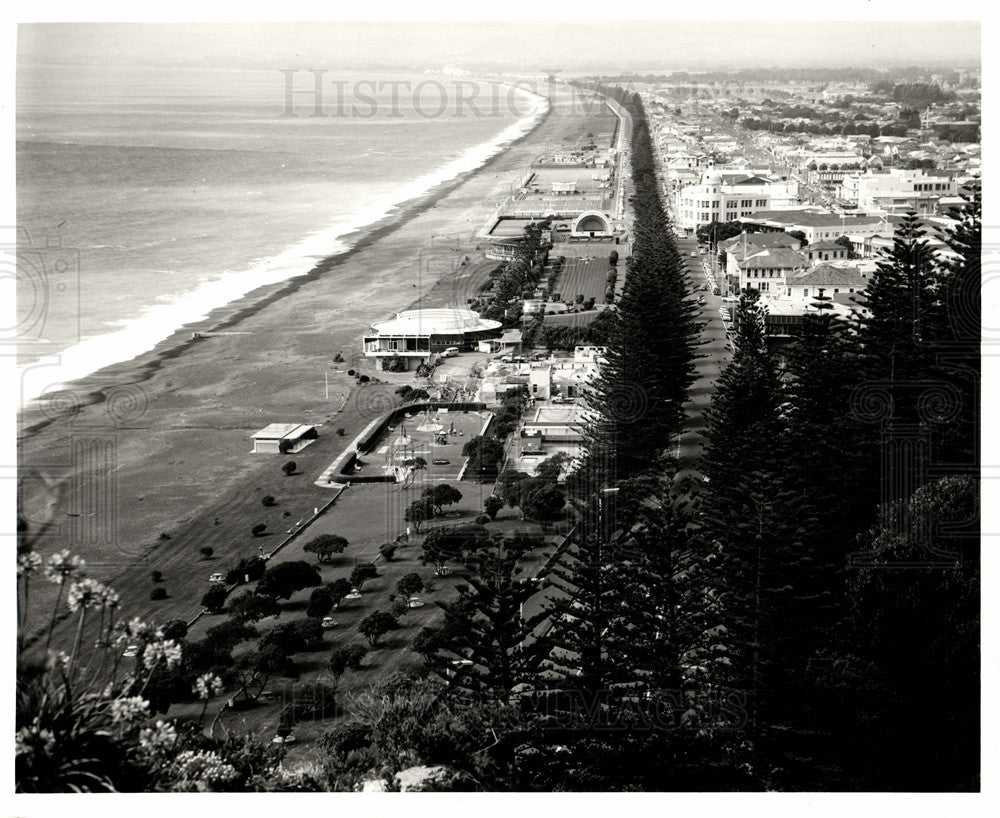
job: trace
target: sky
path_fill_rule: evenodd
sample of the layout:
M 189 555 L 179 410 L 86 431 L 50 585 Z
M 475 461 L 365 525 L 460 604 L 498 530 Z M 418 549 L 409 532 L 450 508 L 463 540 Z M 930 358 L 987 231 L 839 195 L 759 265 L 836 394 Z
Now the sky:
M 980 59 L 980 25 L 974 21 L 759 21 L 718 20 L 557 22 L 537 21 L 270 23 L 55 23 L 21 24 L 18 29 L 18 58 L 69 65 L 87 63 L 99 54 L 102 60 L 129 65 L 195 66 L 237 68 L 432 68 L 449 64 L 478 70 L 596 72 L 723 69 L 747 67 L 885 67 L 905 65 L 944 65 L 954 67 L 977 65 Z

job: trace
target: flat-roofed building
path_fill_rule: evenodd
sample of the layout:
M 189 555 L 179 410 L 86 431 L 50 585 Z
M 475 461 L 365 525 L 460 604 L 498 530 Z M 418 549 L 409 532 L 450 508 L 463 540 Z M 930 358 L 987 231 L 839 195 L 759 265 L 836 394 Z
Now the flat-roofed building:
M 924 170 L 909 170 L 894 168 L 885 172 L 852 174 L 845 176 L 840 185 L 840 197 L 866 213 L 900 213 L 912 211 L 922 215 L 937 213 L 941 198 L 955 196 L 959 190 L 956 180 L 948 176 L 930 174 Z
M 777 180 L 758 172 L 710 170 L 703 173 L 700 184 L 684 186 L 678 190 L 676 207 L 678 227 L 694 232 L 699 226 L 716 221 L 720 222 L 741 220 L 751 213 L 769 208 L 778 208 L 796 204 L 798 200 L 798 182 L 793 180 Z
M 253 453 L 290 453 L 298 451 L 319 437 L 315 426 L 305 424 L 287 423 L 272 423 L 252 435 L 253 445 Z

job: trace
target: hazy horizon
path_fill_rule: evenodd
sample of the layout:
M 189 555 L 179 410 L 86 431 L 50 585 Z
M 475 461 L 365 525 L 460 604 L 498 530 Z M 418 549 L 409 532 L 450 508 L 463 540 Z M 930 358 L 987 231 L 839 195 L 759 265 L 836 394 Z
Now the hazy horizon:
M 981 23 L 965 21 L 858 21 L 843 21 L 459 22 L 235 23 L 21 23 L 18 32 L 18 61 L 63 65 L 88 64 L 97 57 L 108 64 L 226 68 L 424 68 L 448 65 L 484 71 L 535 72 L 549 70 L 593 73 L 755 68 L 886 68 L 912 65 L 962 67 L 978 65 L 981 59 Z

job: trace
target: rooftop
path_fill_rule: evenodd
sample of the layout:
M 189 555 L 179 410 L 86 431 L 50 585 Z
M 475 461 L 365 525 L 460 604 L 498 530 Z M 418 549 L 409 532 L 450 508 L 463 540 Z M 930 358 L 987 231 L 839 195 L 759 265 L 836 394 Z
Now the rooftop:
M 784 248 L 770 248 L 746 257 L 740 265 L 745 269 L 770 268 L 784 268 L 791 269 L 802 267 L 805 263 L 802 255 L 796 251 Z
M 377 334 L 406 336 L 421 335 L 452 335 L 482 331 L 495 330 L 501 327 L 501 322 L 480 318 L 479 314 L 467 309 L 447 308 L 429 308 L 404 311 L 399 313 L 391 320 L 374 324 L 372 328 Z
M 844 216 L 830 212 L 810 212 L 798 210 L 765 210 L 756 212 L 742 219 L 745 221 L 765 221 L 795 226 L 819 227 L 826 226 L 848 226 L 878 223 L 883 219 L 878 216 Z
M 789 285 L 837 286 L 862 287 L 867 284 L 867 279 L 856 266 L 850 265 L 821 264 L 809 270 L 798 273 L 788 281 Z

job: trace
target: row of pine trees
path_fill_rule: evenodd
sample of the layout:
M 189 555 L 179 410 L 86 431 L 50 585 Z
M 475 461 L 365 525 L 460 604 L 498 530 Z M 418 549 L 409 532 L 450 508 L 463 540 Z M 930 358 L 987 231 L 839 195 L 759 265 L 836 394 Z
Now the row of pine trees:
M 836 317 L 822 298 L 780 358 L 767 340 L 766 310 L 753 289 L 743 294 L 736 312 L 734 350 L 715 387 L 699 474 L 679 469 L 670 444 L 683 427 L 701 327 L 687 299 L 691 289 L 660 197 L 649 129 L 639 95 L 605 88 L 632 116 L 633 244 L 606 363 L 590 399 L 594 415 L 585 462 L 567 481 L 574 529 L 550 570 L 548 602 L 542 607 L 522 562 L 535 543 L 526 538 L 485 537 L 469 551 L 473 576 L 445 611 L 445 624 L 422 640 L 428 668 L 447 685 L 445 696 L 431 696 L 405 746 L 424 762 L 447 763 L 468 773 L 479 787 L 525 790 L 977 790 L 979 779 L 979 530 L 978 526 L 980 201 L 976 190 L 945 240 L 950 253 L 933 253 L 918 219 L 906 216 L 852 320 Z M 396 746 L 399 728 L 384 712 L 365 734 Z M 406 714 L 421 701 L 394 691 L 389 698 Z

